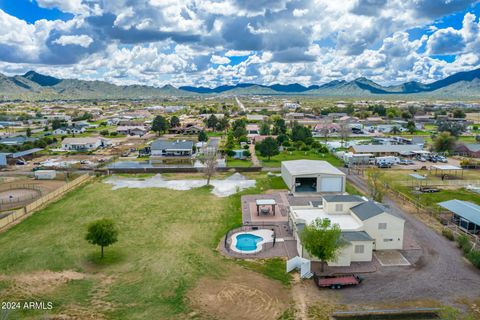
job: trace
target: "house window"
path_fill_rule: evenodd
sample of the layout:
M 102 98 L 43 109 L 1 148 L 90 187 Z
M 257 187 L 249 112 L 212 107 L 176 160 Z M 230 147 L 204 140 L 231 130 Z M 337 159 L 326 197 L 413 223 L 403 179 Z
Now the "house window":
M 391 242 L 394 240 L 390 238 L 386 238 L 388 239 L 383 239 L 384 242 Z
M 382 230 L 387 229 L 387 223 L 379 223 L 378 225 L 378 229 L 384 229 Z
M 355 245 L 354 250 L 356 254 L 363 254 L 364 252 L 364 245 Z
M 341 204 L 336 204 L 335 207 L 336 212 L 342 212 L 343 210 L 343 204 L 339 203 Z

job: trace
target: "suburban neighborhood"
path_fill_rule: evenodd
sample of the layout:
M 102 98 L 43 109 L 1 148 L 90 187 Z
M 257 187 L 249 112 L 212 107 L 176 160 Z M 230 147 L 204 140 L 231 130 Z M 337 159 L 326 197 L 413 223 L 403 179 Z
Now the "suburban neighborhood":
M 0 2 L 0 320 L 141 320 L 145 319 L 192 320 L 480 320 L 480 1 L 455 0 L 293 0 L 261 1 L 229 0 L 23 0 Z

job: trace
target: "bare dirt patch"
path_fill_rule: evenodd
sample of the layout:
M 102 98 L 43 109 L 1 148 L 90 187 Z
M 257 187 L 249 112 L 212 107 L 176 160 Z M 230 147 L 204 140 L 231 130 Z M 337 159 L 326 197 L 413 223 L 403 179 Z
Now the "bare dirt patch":
M 284 287 L 279 283 L 268 279 L 256 273 L 235 266 L 231 271 L 230 275 L 225 278 L 219 279 L 206 278 L 202 279 L 194 289 L 189 293 L 188 298 L 192 306 L 211 316 L 221 319 L 230 319 L 234 320 L 253 319 L 265 320 L 276 319 L 288 308 L 291 301 L 289 290 Z
M 13 276 L 8 276 L 0 275 L 0 281 L 8 281 L 13 284 L 6 291 L 14 295 L 29 296 L 43 294 L 55 291 L 61 285 L 73 280 L 81 280 L 85 278 L 85 274 L 69 270 L 60 272 L 42 271 L 26 274 L 21 274 Z

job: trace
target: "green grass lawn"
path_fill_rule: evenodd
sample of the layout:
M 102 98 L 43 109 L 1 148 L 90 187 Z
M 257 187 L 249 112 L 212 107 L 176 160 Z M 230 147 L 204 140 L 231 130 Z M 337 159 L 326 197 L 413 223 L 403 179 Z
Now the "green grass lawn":
M 230 158 L 232 157 L 227 157 L 226 164 L 227 162 L 227 167 L 251 167 L 252 165 L 251 161 L 246 159 L 247 160 L 236 159 Z
M 335 166 L 342 166 L 343 164 L 341 160 L 329 153 L 321 154 L 316 151 L 311 150 L 309 151 L 284 151 L 280 153 L 280 154 L 270 158 L 270 161 L 265 157 L 260 156 L 257 152 L 258 159 L 260 159 L 264 167 L 280 167 L 282 161 L 295 160 L 303 159 L 314 160 L 323 160 L 328 162 Z
M 15 311 L 10 314 L 11 319 L 33 319 L 48 314 L 71 314 L 79 310 L 102 313 L 109 319 L 174 319 L 183 318 L 191 311 L 185 298 L 186 294 L 202 276 L 221 277 L 229 272 L 229 266 L 235 262 L 222 257 L 215 249 L 223 235 L 231 228 L 241 224 L 240 203 L 240 194 L 225 198 L 214 197 L 206 187 L 185 191 L 174 191 L 160 188 L 142 189 L 121 189 L 113 191 L 110 186 L 100 181 L 95 181 L 71 193 L 7 231 L 0 234 L 0 276 L 0 295 L 4 301 L 16 300 L 25 301 L 38 300 L 54 302 L 53 311 Z M 48 292 L 24 294 L 13 284 L 14 278 L 46 270 L 57 272 L 72 270 L 85 274 L 85 279 L 73 280 L 61 285 L 51 287 Z M 118 243 L 105 249 L 106 256 L 103 262 L 99 258 L 99 248 L 89 244 L 84 240 L 87 224 L 101 218 L 112 218 L 120 230 Z M 280 272 L 285 268 L 283 260 L 270 261 L 260 265 L 243 265 L 246 268 L 265 273 L 287 285 L 290 278 Z M 258 179 L 257 187 L 249 189 L 243 193 L 257 193 L 274 188 L 285 188 L 280 177 L 249 173 L 248 177 Z M 105 294 L 101 299 L 109 308 L 91 306 L 98 292 L 104 290 Z M 109 285 L 102 284 L 101 278 L 112 276 Z

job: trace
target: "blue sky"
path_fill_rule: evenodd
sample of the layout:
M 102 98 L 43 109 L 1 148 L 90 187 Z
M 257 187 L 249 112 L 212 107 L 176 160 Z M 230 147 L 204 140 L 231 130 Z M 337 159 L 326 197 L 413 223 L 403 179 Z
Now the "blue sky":
M 162 86 L 166 84 L 212 86 L 242 82 L 266 84 L 283 83 L 319 84 L 334 80 L 366 77 L 383 84 L 392 84 L 408 81 L 431 82 L 459 71 L 471 70 L 480 66 L 480 3 L 476 0 L 362 0 L 331 1 L 327 0 L 184 0 L 178 1 L 144 0 L 0 0 L 0 72 L 10 75 L 32 70 L 64 78 L 99 79 L 121 84 L 135 83 Z

